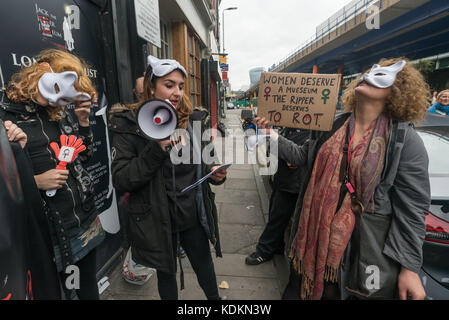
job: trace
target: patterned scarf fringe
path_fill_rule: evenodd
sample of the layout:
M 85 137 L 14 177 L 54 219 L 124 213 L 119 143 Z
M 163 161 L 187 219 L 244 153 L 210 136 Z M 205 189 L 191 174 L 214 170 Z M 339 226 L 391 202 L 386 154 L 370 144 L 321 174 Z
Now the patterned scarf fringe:
M 326 264 L 325 269 L 324 280 L 328 282 L 335 283 L 339 282 L 338 281 L 338 269 L 330 266 Z
M 306 300 L 312 300 L 313 298 L 314 281 L 307 276 L 302 262 L 297 256 L 292 247 L 289 254 L 289 258 L 292 262 L 294 270 L 302 276 L 301 289 L 301 299 Z M 324 280 L 328 282 L 334 283 L 338 283 L 338 268 L 336 268 L 326 265 L 325 268 Z
M 293 245 L 290 250 L 288 258 L 291 260 L 295 271 L 299 274 L 301 274 L 301 263 L 296 255 L 295 251 L 294 250 Z
M 297 256 L 292 247 L 290 251 L 289 257 L 291 260 L 295 271 L 302 276 L 301 287 L 301 299 L 304 300 L 312 300 L 313 298 L 314 281 L 307 276 L 302 262 Z

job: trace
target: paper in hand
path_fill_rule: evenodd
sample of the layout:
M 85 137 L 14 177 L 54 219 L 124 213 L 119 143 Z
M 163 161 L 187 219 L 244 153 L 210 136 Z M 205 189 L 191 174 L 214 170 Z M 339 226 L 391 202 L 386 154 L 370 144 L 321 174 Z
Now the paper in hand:
M 181 190 L 181 193 L 185 192 L 194 188 L 199 185 L 205 181 L 213 174 L 217 171 L 222 169 L 226 169 L 230 167 L 232 164 L 233 163 L 228 163 L 217 168 L 206 175 L 191 185 Z

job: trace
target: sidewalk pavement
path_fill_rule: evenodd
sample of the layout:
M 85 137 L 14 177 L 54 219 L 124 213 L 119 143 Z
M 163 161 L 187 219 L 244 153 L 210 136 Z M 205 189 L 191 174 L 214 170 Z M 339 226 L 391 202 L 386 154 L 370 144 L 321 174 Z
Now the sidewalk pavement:
M 226 182 L 220 186 L 213 186 L 213 190 L 216 194 L 216 202 L 219 218 L 219 227 L 223 258 L 216 258 L 214 250 L 212 250 L 218 286 L 225 280 L 229 285 L 229 289 L 219 289 L 220 295 L 223 299 L 232 300 L 279 300 L 288 279 L 288 263 L 284 256 L 278 255 L 272 260 L 257 266 L 249 266 L 245 264 L 245 257 L 254 251 L 259 237 L 262 233 L 268 217 L 268 203 L 270 190 L 266 190 L 266 184 L 258 173 L 258 166 L 249 164 L 234 164 L 229 168 Z M 159 300 L 156 275 L 155 273 L 145 285 L 139 286 L 127 283 L 121 278 L 121 263 L 111 273 L 108 280 L 110 285 L 101 295 L 101 300 Z M 179 300 L 204 300 L 205 298 L 187 258 L 182 259 L 185 281 L 185 289 L 179 292 Z M 232 130 L 240 126 L 240 110 L 228 110 L 225 122 L 227 128 Z M 179 265 L 177 279 L 179 288 Z

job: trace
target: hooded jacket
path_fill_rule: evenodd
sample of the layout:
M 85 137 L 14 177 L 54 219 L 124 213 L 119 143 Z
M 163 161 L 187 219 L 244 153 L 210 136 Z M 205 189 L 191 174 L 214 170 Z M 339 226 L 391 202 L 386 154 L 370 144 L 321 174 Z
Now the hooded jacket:
M 129 218 L 127 231 L 131 246 L 133 259 L 138 263 L 168 273 L 176 273 L 176 262 L 173 256 L 172 223 L 170 216 L 168 199 L 163 172 L 163 162 L 169 156 L 169 152 L 164 152 L 157 142 L 145 138 L 137 125 L 135 116 L 132 111 L 120 105 L 114 105 L 109 113 L 108 117 L 109 121 L 108 125 L 113 134 L 112 151 L 113 156 L 112 169 L 112 177 L 114 186 L 120 191 L 130 193 L 127 210 Z M 217 210 L 215 204 L 215 196 L 210 187 L 209 183 L 217 185 L 222 184 L 225 180 L 217 183 L 209 178 L 208 183 L 203 183 L 199 189 L 202 193 L 197 196 L 198 218 L 210 241 L 214 245 L 217 257 L 222 257 L 219 236 Z M 203 162 L 198 166 L 196 177 L 198 179 L 210 172 L 213 165 L 208 165 Z M 194 111 L 191 115 L 189 121 L 199 121 L 203 123 L 208 113 L 202 111 Z M 208 142 L 201 141 L 201 152 L 208 146 Z M 201 126 L 201 134 L 205 127 Z

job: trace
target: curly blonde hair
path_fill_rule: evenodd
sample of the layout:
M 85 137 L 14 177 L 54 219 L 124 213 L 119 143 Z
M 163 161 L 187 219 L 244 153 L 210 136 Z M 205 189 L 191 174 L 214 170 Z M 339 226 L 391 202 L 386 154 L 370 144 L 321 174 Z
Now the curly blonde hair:
M 49 65 L 55 73 L 59 73 L 67 71 L 73 71 L 77 73 L 79 79 L 75 82 L 74 86 L 77 91 L 87 93 L 91 96 L 93 101 L 97 96 L 97 92 L 92 82 L 85 72 L 89 65 L 79 58 L 67 52 L 56 49 L 47 49 L 40 52 L 36 58 L 36 63 L 28 67 L 23 68 L 12 76 L 7 88 L 7 94 L 10 99 L 17 102 L 28 102 L 32 101 L 37 103 L 36 96 L 38 92 L 38 81 L 44 73 L 50 72 Z M 61 119 L 60 112 L 63 107 L 45 107 L 51 119 L 57 121 Z
M 146 101 L 151 100 L 149 99 L 154 99 L 154 94 L 152 93 L 152 89 L 154 90 L 156 85 L 156 81 L 160 78 L 155 77 L 151 80 L 152 69 L 150 65 L 145 72 L 144 81 L 144 100 L 134 104 L 128 105 L 128 108 L 132 110 L 135 114 L 140 106 Z M 193 111 L 193 108 L 189 98 L 184 94 L 181 101 L 177 107 L 176 106 L 176 111 L 178 115 L 178 128 L 186 129 L 188 125 L 188 121 L 190 116 Z
M 383 67 L 391 65 L 402 60 L 407 62 L 402 71 L 397 74 L 396 80 L 391 88 L 391 93 L 386 102 L 386 112 L 389 117 L 400 120 L 405 121 L 417 122 L 423 119 L 431 102 L 431 96 L 429 87 L 421 73 L 405 58 L 396 58 L 392 59 L 382 59 L 378 64 Z M 342 97 L 342 101 L 345 110 L 350 112 L 354 111 L 357 103 L 355 94 L 358 78 L 349 84 Z

